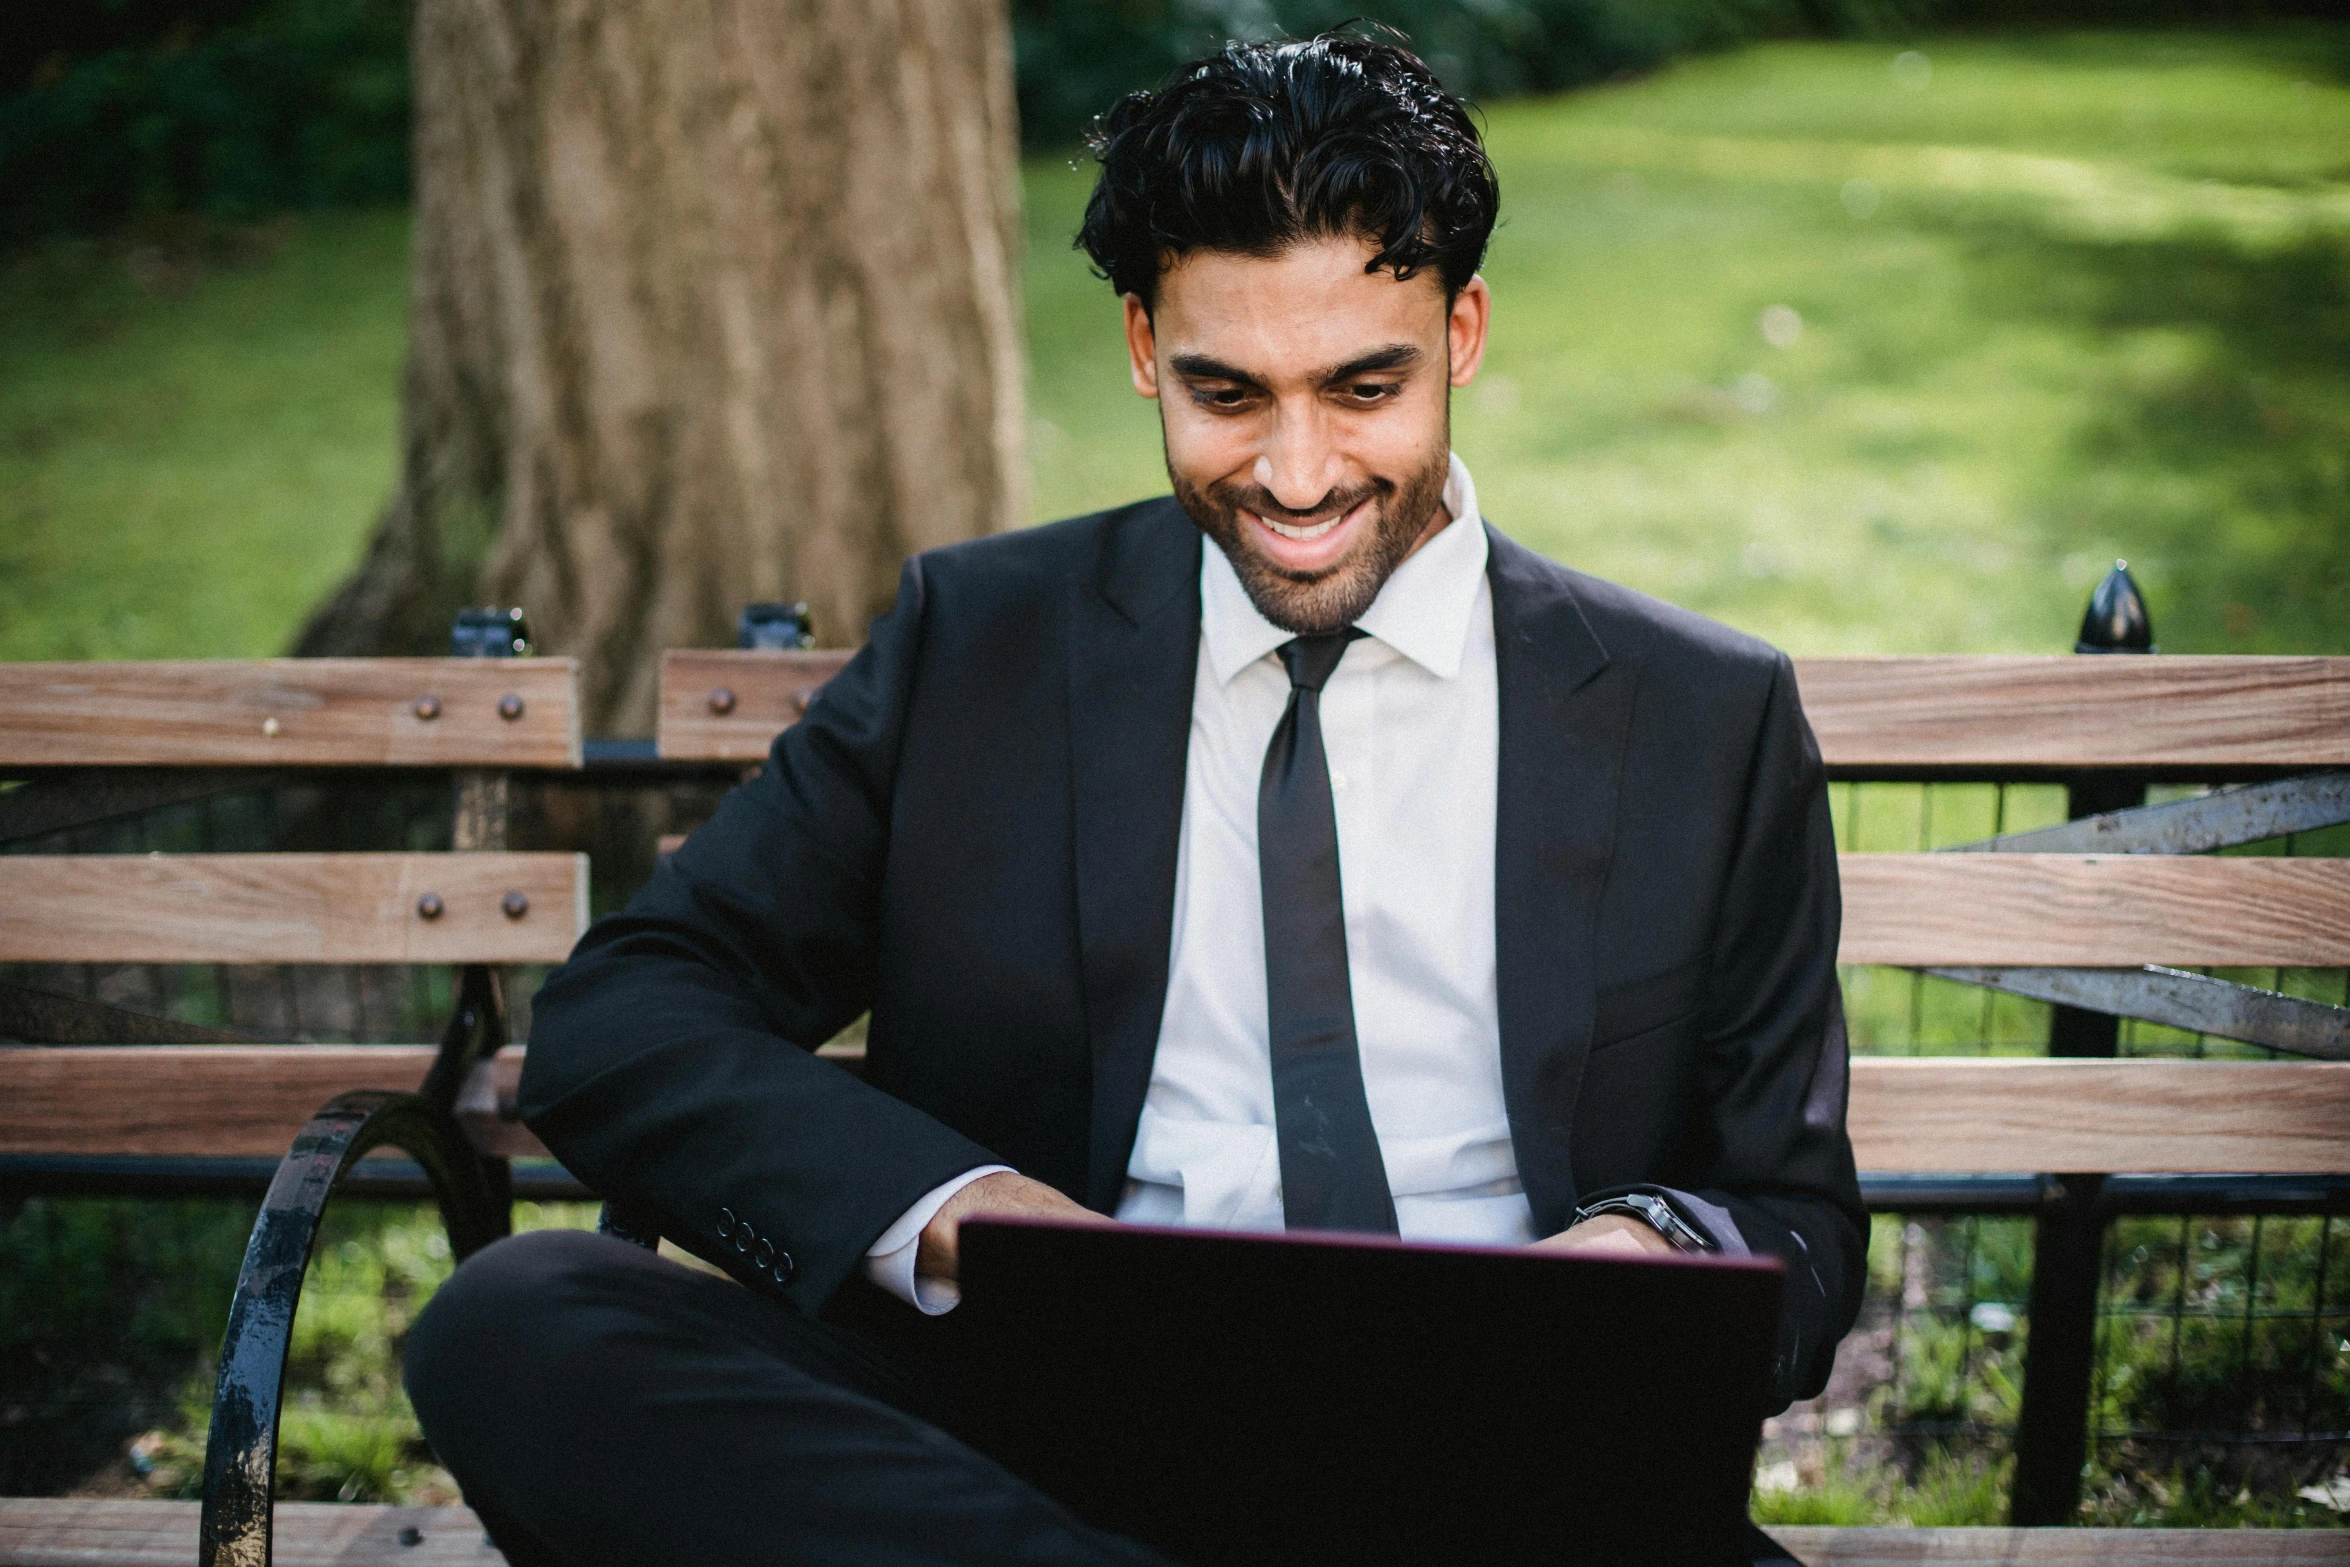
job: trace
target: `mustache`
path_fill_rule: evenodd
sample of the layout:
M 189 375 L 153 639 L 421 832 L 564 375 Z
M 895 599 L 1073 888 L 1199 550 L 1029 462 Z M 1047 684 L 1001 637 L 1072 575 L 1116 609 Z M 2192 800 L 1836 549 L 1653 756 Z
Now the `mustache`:
M 1305 524 L 1347 513 L 1366 500 L 1388 498 L 1397 488 L 1391 481 L 1374 478 L 1350 490 L 1332 489 L 1311 507 L 1295 510 L 1284 505 L 1260 485 L 1225 482 L 1212 487 L 1211 495 L 1231 513 L 1243 509 L 1262 516 L 1290 523 Z

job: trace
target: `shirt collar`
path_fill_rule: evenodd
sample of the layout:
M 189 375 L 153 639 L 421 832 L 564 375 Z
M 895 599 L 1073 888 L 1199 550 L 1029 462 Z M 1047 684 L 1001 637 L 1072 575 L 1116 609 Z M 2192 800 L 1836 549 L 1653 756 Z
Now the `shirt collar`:
M 1470 473 L 1456 453 L 1451 455 L 1442 501 L 1452 520 L 1396 569 L 1356 625 L 1437 677 L 1449 680 L 1459 673 L 1489 551 Z M 1202 551 L 1201 588 L 1203 642 L 1218 683 L 1227 685 L 1241 669 L 1271 653 L 1294 636 L 1259 614 L 1221 547 Z

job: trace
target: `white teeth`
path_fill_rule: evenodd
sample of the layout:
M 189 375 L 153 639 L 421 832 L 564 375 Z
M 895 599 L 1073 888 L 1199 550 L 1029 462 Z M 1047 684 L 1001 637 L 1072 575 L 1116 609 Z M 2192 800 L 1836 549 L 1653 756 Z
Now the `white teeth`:
M 1287 525 L 1269 518 L 1258 516 L 1259 520 L 1279 536 L 1294 541 L 1309 541 L 1322 537 L 1339 526 L 1347 514 L 1340 514 L 1324 522 L 1305 527 Z

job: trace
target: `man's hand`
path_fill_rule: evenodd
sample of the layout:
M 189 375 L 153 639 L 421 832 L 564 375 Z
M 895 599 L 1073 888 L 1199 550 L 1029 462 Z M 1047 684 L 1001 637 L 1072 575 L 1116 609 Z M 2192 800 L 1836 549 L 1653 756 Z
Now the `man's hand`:
M 978 1179 L 953 1195 L 928 1222 L 920 1235 L 916 1261 L 917 1277 L 947 1281 L 958 1280 L 960 1224 L 966 1219 L 983 1216 L 1041 1218 L 1109 1225 L 1116 1222 L 1079 1204 L 1052 1187 L 1013 1172 L 1002 1171 Z
M 1550 1237 L 1532 1243 L 1532 1249 L 1601 1255 L 1671 1254 L 1676 1250 L 1670 1241 L 1641 1221 L 1620 1213 L 1607 1213 L 1586 1220 Z

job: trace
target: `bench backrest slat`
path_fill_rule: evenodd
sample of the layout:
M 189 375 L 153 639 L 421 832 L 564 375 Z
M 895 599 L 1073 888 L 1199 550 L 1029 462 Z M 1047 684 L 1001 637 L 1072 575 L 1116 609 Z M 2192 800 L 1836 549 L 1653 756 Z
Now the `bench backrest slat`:
M 0 962 L 307 963 L 396 964 L 553 963 L 565 958 L 587 922 L 588 864 L 581 854 L 478 852 L 176 855 L 0 855 Z M 506 911 L 516 893 L 521 913 Z
M 576 769 L 582 760 L 577 668 L 571 659 L 363 659 L 0 664 L 0 768 L 90 766 L 364 766 Z
M 331 1097 L 353 1090 L 414 1091 L 430 1068 L 436 1052 L 431 1045 L 277 1045 L 273 1046 L 0 1047 L 0 1155 L 121 1155 L 147 1157 L 280 1157 L 303 1124 Z M 518 1124 L 475 1125 L 481 1117 L 467 1117 L 468 1128 L 484 1152 L 545 1157 L 545 1150 Z M 519 1078 L 522 1050 L 509 1047 L 492 1066 L 491 1098 L 512 1094 Z
M 672 650 L 663 654 L 659 686 L 658 753 L 665 759 L 758 761 L 766 755 L 776 735 L 797 721 L 816 692 L 846 664 L 852 653 L 832 650 L 790 651 Z
M 2311 1174 L 2350 1171 L 2350 1063 L 2324 1063 L 1855 1057 L 1848 1123 L 1859 1168 L 1894 1173 L 2026 1173 L 2049 1170 L 2198 1174 Z
M 2101 768 L 2260 769 L 2350 766 L 2350 658 L 2167 656 L 2154 657 L 1996 656 L 1807 658 L 1796 660 L 1800 692 L 1830 768 L 2019 771 Z M 661 678 L 659 754 L 672 759 L 756 761 L 850 655 L 845 652 L 760 652 L 683 650 L 665 653 Z
M 1887 1173 L 2030 1173 L 2053 1168 L 2142 1173 L 2330 1173 L 2350 1168 L 2350 1064 L 1862 1057 L 1853 1060 L 1849 1124 L 1860 1168 Z M 325 1099 L 352 1088 L 412 1089 L 431 1062 L 430 1046 L 0 1047 L 0 1155 L 113 1153 L 185 1157 L 275 1155 Z M 540 1151 L 523 1128 L 476 1114 L 466 1123 L 480 1146 L 516 1156 Z M 494 1083 L 512 1092 L 522 1051 L 509 1048 L 496 1062 Z
M 1830 767 L 1999 769 L 2335 767 L 2350 764 L 2350 657 L 2066 656 L 1818 657 L 1795 661 L 1804 706 Z
M 2319 858 L 2018 854 L 1846 854 L 1839 859 L 1845 917 L 1839 959 L 1847 964 L 2128 967 L 2144 964 L 2313 967 L 2350 966 L 2350 859 Z

